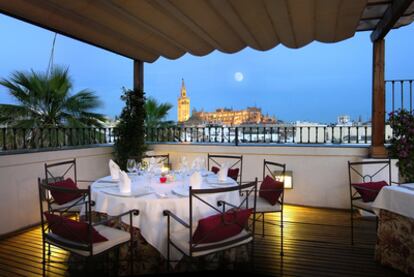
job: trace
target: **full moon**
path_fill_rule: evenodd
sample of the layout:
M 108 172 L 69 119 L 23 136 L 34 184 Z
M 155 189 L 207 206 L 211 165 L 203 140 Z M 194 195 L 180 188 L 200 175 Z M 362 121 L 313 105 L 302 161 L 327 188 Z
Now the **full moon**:
M 236 72 L 234 75 L 234 79 L 239 82 L 240 82 L 242 81 L 244 77 L 242 73 L 240 72 Z

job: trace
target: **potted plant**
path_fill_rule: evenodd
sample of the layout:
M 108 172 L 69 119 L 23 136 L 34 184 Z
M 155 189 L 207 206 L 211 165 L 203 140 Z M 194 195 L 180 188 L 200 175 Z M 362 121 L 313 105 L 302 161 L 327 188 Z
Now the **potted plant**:
M 122 111 L 117 125 L 114 131 L 116 139 L 114 146 L 116 159 L 120 167 L 125 170 L 127 161 L 129 158 L 133 157 L 139 161 L 141 161 L 145 151 L 146 151 L 145 138 L 145 129 L 144 125 L 145 115 L 146 115 L 144 106 L 145 100 L 144 92 L 141 90 L 128 90 L 123 87 L 123 94 L 120 98 L 125 102 L 125 106 Z
M 399 169 L 400 183 L 408 183 L 414 182 L 414 115 L 410 112 L 404 109 L 401 109 L 396 111 L 389 114 L 389 119 L 390 125 L 393 131 L 393 136 L 389 150 L 390 156 L 394 158 L 398 159 L 397 165 Z

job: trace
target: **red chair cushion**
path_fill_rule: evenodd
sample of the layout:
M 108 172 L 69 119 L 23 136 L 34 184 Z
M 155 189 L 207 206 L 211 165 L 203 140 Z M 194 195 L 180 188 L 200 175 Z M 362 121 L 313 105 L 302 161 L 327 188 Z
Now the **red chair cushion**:
M 53 214 L 47 212 L 43 212 L 48 222 L 50 228 L 53 233 L 62 237 L 69 240 L 80 243 L 88 243 L 89 239 L 88 238 L 88 223 L 76 221 L 65 217 Z M 92 243 L 103 242 L 109 240 L 103 236 L 92 227 Z
M 283 182 L 278 181 L 274 180 L 271 176 L 267 175 L 264 180 L 263 180 L 259 190 L 259 197 L 261 197 L 267 200 L 271 205 L 275 205 L 276 203 L 283 191 Z
M 216 174 L 217 174 L 220 170 L 218 167 L 214 166 L 212 166 L 211 171 Z
M 362 197 L 363 202 L 370 202 L 374 201 L 379 192 L 382 188 L 383 187 L 388 185 L 387 182 L 383 181 L 378 181 L 376 182 L 375 182 L 353 183 L 352 185 Z
M 228 169 L 228 177 L 232 178 L 233 180 L 237 181 L 238 176 L 239 172 L 239 168 L 235 168 L 233 169 Z
M 199 220 L 196 230 L 193 235 L 193 243 L 211 243 L 221 241 L 236 235 L 238 234 L 243 230 L 247 223 L 248 219 L 252 213 L 253 209 L 244 209 L 238 210 L 232 209 L 223 214 L 218 214 Z
M 82 196 L 82 194 L 78 192 L 74 191 L 73 193 L 69 192 L 51 191 L 51 194 L 54 200 L 60 205 L 64 204 L 78 198 Z M 71 178 L 67 178 L 67 179 L 53 183 L 51 183 L 48 185 L 64 188 L 72 189 L 77 190 L 78 188 L 76 184 Z
M 232 168 L 228 169 L 228 173 L 227 176 L 235 180 L 236 182 L 238 177 L 239 172 L 239 168 L 230 169 Z M 217 167 L 215 166 L 214 165 L 211 169 L 212 172 L 216 174 L 221 170 Z

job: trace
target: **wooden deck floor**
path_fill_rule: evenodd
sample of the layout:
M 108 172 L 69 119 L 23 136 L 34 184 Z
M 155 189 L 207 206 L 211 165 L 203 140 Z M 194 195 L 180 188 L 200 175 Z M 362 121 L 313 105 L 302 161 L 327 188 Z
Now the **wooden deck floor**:
M 271 224 L 266 224 L 266 236 L 257 235 L 255 246 L 255 272 L 260 274 L 276 276 L 404 276 L 401 272 L 379 265 L 374 260 L 374 246 L 376 237 L 374 220 L 360 218 L 356 224 L 355 231 L 355 245 L 351 247 L 350 240 L 349 215 L 348 211 L 291 206 L 286 205 L 285 212 L 285 223 L 284 250 L 285 254 L 283 258 L 279 255 L 280 247 L 279 228 Z M 42 274 L 41 255 L 41 236 L 39 228 L 35 228 L 0 241 L 0 276 L 38 276 Z M 60 264 L 54 263 L 47 268 L 47 276 L 57 276 L 68 275 L 66 271 L 67 267 L 64 263 Z M 68 256 L 66 252 L 59 249 L 52 248 L 54 260 L 65 261 Z M 270 222 L 278 220 L 278 215 L 267 215 Z M 261 224 L 257 224 L 258 233 L 261 233 Z

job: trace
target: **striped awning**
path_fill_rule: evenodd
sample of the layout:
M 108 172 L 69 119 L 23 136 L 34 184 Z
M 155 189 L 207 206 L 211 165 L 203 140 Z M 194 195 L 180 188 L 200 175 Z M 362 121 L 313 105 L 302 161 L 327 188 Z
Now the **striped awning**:
M 368 0 L 70 0 L 0 0 L 0 12 L 13 16 L 57 32 L 117 53 L 130 58 L 147 62 L 153 62 L 161 56 L 171 59 L 176 59 L 187 53 L 198 56 L 206 55 L 216 49 L 226 53 L 234 53 L 246 47 L 264 51 L 281 44 L 291 48 L 300 48 L 314 41 L 327 42 L 336 42 L 352 37 L 356 31 L 374 30 L 392 1 Z M 397 28 L 409 24 L 413 21 L 414 4 L 411 5 L 393 27 Z

